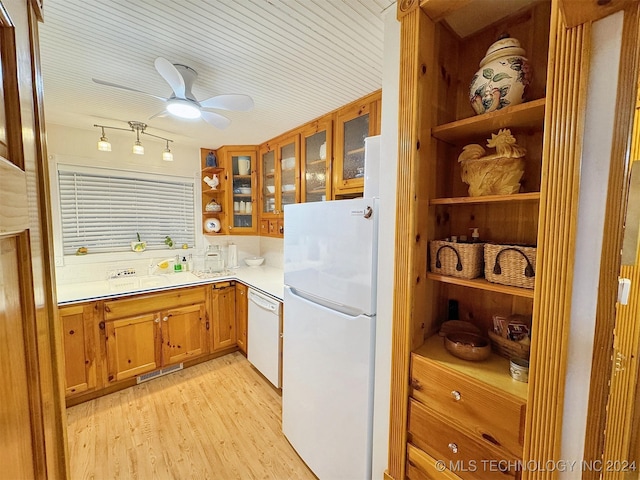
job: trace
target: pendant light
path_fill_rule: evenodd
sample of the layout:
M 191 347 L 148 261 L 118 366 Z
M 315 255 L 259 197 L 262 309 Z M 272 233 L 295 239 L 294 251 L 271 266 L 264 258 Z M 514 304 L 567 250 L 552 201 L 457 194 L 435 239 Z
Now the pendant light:
M 132 125 L 134 123 L 138 123 L 136 122 L 129 122 L 133 130 L 134 128 L 136 132 L 136 141 L 133 146 L 132 149 L 133 154 L 140 155 L 144 155 L 144 148 L 140 141 L 139 137 L 140 131 L 140 124 Z
M 162 155 L 162 159 L 165 161 L 173 161 L 173 155 L 170 149 L 169 148 L 169 140 L 166 140 L 166 147 L 163 152 Z
M 108 138 L 105 136 L 104 127 L 100 127 L 102 128 L 102 134 L 99 141 L 98 140 L 97 147 L 99 151 L 111 152 L 111 143 L 109 143 Z

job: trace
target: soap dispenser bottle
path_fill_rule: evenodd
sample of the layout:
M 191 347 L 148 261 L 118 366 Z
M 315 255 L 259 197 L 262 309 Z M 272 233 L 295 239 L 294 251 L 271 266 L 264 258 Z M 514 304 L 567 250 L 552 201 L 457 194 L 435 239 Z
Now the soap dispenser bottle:
M 478 228 L 474 228 L 470 228 L 471 232 L 472 230 L 471 238 L 471 242 L 474 243 L 479 243 L 480 241 L 479 236 L 480 238 Z

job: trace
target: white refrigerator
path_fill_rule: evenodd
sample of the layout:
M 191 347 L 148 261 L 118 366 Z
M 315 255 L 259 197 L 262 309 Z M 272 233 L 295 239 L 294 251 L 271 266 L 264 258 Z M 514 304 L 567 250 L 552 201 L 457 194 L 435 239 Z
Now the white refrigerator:
M 283 374 L 282 378 L 283 432 L 296 451 L 320 480 L 370 480 L 371 474 L 377 256 L 377 199 L 358 199 L 287 205 L 285 209 L 284 274 Z

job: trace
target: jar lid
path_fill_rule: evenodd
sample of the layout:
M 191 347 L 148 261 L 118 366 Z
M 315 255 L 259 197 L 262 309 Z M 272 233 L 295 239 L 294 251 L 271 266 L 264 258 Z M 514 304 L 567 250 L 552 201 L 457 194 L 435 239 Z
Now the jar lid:
M 511 55 L 524 56 L 526 52 L 521 46 L 519 41 L 516 38 L 506 37 L 498 40 L 489 47 L 484 58 L 480 61 L 480 67 L 484 66 L 487 63 L 505 55 Z

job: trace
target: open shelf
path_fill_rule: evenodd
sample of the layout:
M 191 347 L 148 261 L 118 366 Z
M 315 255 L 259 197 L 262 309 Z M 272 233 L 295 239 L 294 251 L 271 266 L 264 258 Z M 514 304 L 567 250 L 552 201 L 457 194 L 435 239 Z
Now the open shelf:
M 252 194 L 246 194 L 238 193 L 234 193 L 233 195 L 234 199 L 236 197 L 240 197 L 251 198 L 252 196 Z
M 509 360 L 493 353 L 486 360 L 479 362 L 467 361 L 453 356 L 444 348 L 444 339 L 437 334 L 428 338 L 413 354 L 426 358 L 467 376 L 510 394 L 526 401 L 527 397 L 528 384 L 512 379 L 509 372 L 510 365 Z
M 432 136 L 443 141 L 454 144 L 458 142 L 469 143 L 469 138 L 497 132 L 500 128 L 532 128 L 541 129 L 544 121 L 545 103 L 545 97 L 518 105 L 508 107 L 492 112 L 441 125 L 433 128 L 431 132 Z
M 203 194 L 213 195 L 217 194 L 224 193 L 224 190 L 218 189 L 207 189 L 202 191 Z
M 430 205 L 445 205 L 468 204 L 477 204 L 492 203 L 507 202 L 530 201 L 539 201 L 540 197 L 540 192 L 531 192 L 529 193 L 522 193 L 507 195 L 491 195 L 472 197 L 435 198 L 430 201 Z
M 534 290 L 530 289 L 510 286 L 492 283 L 483 278 L 469 279 L 465 279 L 427 272 L 427 278 L 435 281 L 457 285 L 483 290 L 506 294 L 526 298 L 534 298 Z
M 225 168 L 217 167 L 206 167 L 202 169 L 202 172 L 203 176 L 210 174 L 219 174 L 223 172 Z
M 208 217 L 220 217 L 224 216 L 224 212 L 222 211 L 215 212 L 213 211 L 203 211 L 202 214 L 203 216 Z

